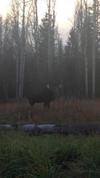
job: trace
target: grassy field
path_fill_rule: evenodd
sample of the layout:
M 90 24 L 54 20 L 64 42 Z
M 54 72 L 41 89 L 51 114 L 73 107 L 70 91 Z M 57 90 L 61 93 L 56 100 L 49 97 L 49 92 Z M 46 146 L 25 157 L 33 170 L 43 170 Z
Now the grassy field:
M 79 135 L 78 136 L 72 135 L 67 136 L 61 135 L 45 135 L 31 136 L 25 133 L 5 130 L 6 131 L 0 131 L 0 178 L 100 178 L 100 135 L 85 136 Z M 20 103 L 16 103 L 15 101 L 5 102 L 0 102 L 0 123 L 9 123 L 13 124 L 18 123 L 32 122 L 39 123 L 61 123 L 59 124 L 90 122 L 100 122 L 100 100 L 70 100 L 66 101 L 62 99 L 59 99 L 51 104 L 50 108 L 44 108 L 42 104 L 36 104 L 32 109 L 29 105 L 27 101 Z M 30 117 L 30 111 L 32 111 L 32 117 Z
M 96 136 L 95 135 L 91 137 L 91 136 L 86 137 L 84 136 L 71 136 L 51 135 L 33 136 L 29 136 L 25 134 L 16 132 L 1 132 L 0 135 L 0 178 L 100 178 L 100 137 Z

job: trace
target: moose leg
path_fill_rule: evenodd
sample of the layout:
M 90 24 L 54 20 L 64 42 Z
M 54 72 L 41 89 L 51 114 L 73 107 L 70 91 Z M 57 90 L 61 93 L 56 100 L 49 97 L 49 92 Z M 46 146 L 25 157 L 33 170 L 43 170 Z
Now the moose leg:
M 31 108 L 28 112 L 28 116 L 29 120 L 32 119 L 32 112 Z
M 48 102 L 44 102 L 44 107 L 50 108 L 50 103 Z
M 32 119 L 33 115 L 33 107 L 35 103 L 33 103 L 30 107 L 29 114 L 29 118 Z

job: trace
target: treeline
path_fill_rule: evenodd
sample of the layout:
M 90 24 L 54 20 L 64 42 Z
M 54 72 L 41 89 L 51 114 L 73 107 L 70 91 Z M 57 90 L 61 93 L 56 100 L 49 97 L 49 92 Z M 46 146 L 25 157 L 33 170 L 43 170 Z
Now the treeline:
M 98 23 L 94 23 L 94 5 L 88 6 L 87 2 L 82 4 L 82 1 L 77 5 L 74 18 L 74 22 L 73 26 L 70 31 L 68 38 L 66 35 L 66 44 L 63 44 L 61 36 L 60 37 L 56 23 L 55 6 L 51 7 L 49 2 L 47 11 L 42 19 L 40 25 L 38 22 L 38 5 L 36 0 L 28 2 L 20 0 L 12 0 L 11 8 L 10 12 L 4 21 L 0 16 L 0 98 L 3 99 L 15 98 L 26 97 L 30 95 L 34 92 L 48 84 L 55 90 L 60 91 L 58 95 L 62 95 L 67 98 L 74 97 L 92 97 L 100 95 L 99 66 L 100 65 L 98 45 L 97 35 L 96 31 Z

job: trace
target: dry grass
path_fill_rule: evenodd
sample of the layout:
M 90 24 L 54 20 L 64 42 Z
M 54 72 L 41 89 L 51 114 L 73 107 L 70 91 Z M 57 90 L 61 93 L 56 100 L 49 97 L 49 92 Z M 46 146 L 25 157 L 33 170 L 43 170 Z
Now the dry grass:
M 43 107 L 43 104 L 35 104 L 34 107 L 30 107 L 28 102 L 26 100 L 20 103 L 17 103 L 15 100 L 3 103 L 5 102 L 0 102 L 0 123 L 9 122 L 13 123 L 18 122 L 26 122 L 53 123 L 58 123 L 65 124 L 63 123 L 82 122 L 96 122 L 100 121 L 100 99 L 90 100 L 68 100 L 60 99 L 55 101 L 51 104 L 51 105 L 49 109 Z M 32 111 L 32 119 L 30 116 L 30 111 Z

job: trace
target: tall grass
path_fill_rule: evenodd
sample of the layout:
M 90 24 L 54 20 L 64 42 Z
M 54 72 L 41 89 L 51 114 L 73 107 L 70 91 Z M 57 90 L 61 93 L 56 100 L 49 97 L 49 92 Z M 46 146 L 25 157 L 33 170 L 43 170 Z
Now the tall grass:
M 100 120 L 100 99 L 90 100 L 65 100 L 61 98 L 61 99 L 55 101 L 51 103 L 51 105 L 49 109 L 43 107 L 43 104 L 35 104 L 34 107 L 30 107 L 30 106 L 27 100 L 24 101 L 20 103 L 18 103 L 15 101 L 10 101 L 3 103 L 2 101 L 0 104 L 0 123 L 6 123 L 11 122 L 9 123 L 23 122 L 27 122 L 46 123 L 58 123 L 62 124 L 66 123 L 85 122 L 91 122 L 95 121 L 99 122 Z M 30 117 L 30 111 L 32 111 L 32 117 Z M 19 116 L 20 114 L 20 118 Z
M 29 136 L 25 134 L 16 132 L 11 132 L 7 133 L 1 132 L 0 135 L 0 178 L 62 178 L 60 177 L 67 178 L 99 178 L 100 176 L 100 140 L 99 136 L 88 137 L 82 136 L 69 136 L 53 135 L 33 136 Z
M 9 132 L 5 131 L 0 131 L 0 178 L 100 178 L 100 137 L 95 135 L 86 137 L 84 136 L 71 136 L 53 135 L 31 136 L 24 133 L 15 132 L 11 131 Z M 84 122 L 93 122 L 100 121 L 100 100 L 71 100 L 67 101 L 60 99 L 50 104 L 52 105 L 50 108 L 44 108 L 42 104 L 36 104 L 32 109 L 27 102 L 21 103 L 12 102 L 0 103 L 0 123 L 14 123 L 12 124 L 25 122 L 46 123 L 58 123 L 63 124 L 72 123 L 79 122 L 77 123 Z M 30 109 L 32 112 L 32 118 L 29 117 L 29 113 Z

